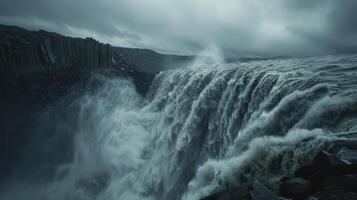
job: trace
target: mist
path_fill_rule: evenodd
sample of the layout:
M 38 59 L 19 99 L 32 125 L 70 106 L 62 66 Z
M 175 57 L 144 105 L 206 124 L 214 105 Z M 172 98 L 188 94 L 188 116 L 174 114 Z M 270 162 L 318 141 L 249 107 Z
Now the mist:
M 43 29 L 56 32 L 75 37 L 92 37 L 100 41 L 119 46 L 152 49 L 162 53 L 181 54 L 195 54 L 210 45 L 215 45 L 223 50 L 225 56 L 278 56 L 282 55 L 299 56 L 327 54 L 355 53 L 357 49 L 357 25 L 353 22 L 356 17 L 357 2 L 353 0 L 318 0 L 313 2 L 308 0 L 296 1 L 273 0 L 268 2 L 256 0 L 236 0 L 215 1 L 211 0 L 177 1 L 154 0 L 146 1 L 114 0 L 97 1 L 91 0 L 57 0 L 49 1 L 35 0 L 31 1 L 13 0 L 2 0 L 0 4 L 0 23 L 23 26 L 32 29 Z

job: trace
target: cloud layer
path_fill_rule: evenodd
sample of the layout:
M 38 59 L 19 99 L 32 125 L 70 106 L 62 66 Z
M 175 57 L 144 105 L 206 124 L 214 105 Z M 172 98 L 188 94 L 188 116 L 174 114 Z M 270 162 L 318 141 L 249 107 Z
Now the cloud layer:
M 61 33 L 66 35 L 84 37 L 93 37 L 103 42 L 114 44 L 112 45 L 153 49 L 163 53 L 193 54 L 212 44 L 221 48 L 228 54 L 245 56 L 250 55 L 275 56 L 280 55 L 310 55 L 357 52 L 357 0 L 351 0 L 247 0 L 100 0 L 0 0 L 0 23 L 23 26 L 32 29 L 44 29 Z

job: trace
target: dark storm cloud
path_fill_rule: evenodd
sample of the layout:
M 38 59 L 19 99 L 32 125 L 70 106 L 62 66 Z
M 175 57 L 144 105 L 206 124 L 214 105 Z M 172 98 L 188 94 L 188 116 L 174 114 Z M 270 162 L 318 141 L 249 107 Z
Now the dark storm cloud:
M 187 54 L 194 53 L 209 45 L 213 44 L 232 54 L 249 55 L 307 55 L 333 53 L 345 53 L 357 51 L 357 26 L 355 20 L 357 16 L 357 1 L 353 0 L 273 0 L 267 1 L 257 0 L 134 0 L 15 0 L 0 0 L 0 23 L 19 25 L 34 29 L 45 29 L 72 36 L 93 37 L 101 41 L 116 45 L 154 49 L 163 52 Z

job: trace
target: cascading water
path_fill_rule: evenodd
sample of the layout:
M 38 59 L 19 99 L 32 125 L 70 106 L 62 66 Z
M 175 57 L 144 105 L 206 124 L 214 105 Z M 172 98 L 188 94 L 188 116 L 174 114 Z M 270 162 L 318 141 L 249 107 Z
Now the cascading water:
M 139 96 L 131 80 L 110 79 L 100 76 L 94 79 L 104 82 L 100 87 L 90 91 L 70 104 L 66 108 L 72 117 L 70 121 L 76 121 L 73 126 L 73 160 L 55 166 L 55 177 L 37 185 L 28 199 L 83 199 L 116 200 L 174 199 L 195 200 L 226 189 L 238 188 L 256 179 L 275 191 L 281 177 L 292 175 L 298 167 L 309 162 L 320 149 L 329 149 L 337 138 L 342 139 L 338 133 L 357 132 L 357 55 L 348 55 L 293 59 L 258 61 L 236 64 L 223 64 L 221 59 L 214 58 L 207 62 L 198 61 L 188 68 L 164 71 L 156 76 L 146 97 Z M 13 189 L 4 194 L 4 198 L 14 195 Z

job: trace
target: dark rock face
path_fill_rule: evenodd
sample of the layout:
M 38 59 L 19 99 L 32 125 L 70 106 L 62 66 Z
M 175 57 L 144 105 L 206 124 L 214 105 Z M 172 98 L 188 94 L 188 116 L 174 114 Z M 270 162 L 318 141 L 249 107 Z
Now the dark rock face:
M 320 197 L 321 200 L 357 200 L 357 193 L 349 192 L 346 191 L 340 188 L 336 187 L 329 187 L 331 188 L 326 188 L 321 192 Z
M 357 166 L 355 154 L 356 149 L 353 149 L 344 147 L 337 153 L 331 153 L 324 151 L 319 152 L 315 157 L 312 164 L 303 166 L 294 173 L 296 177 L 283 181 L 280 190 L 280 194 L 284 197 L 295 199 L 304 199 L 308 196 L 316 196 L 320 199 L 329 200 L 357 199 Z
M 6 89 L 19 89 L 27 91 L 53 89 L 68 86 L 86 78 L 90 72 L 94 70 L 107 69 L 116 70 L 118 74 L 131 77 L 137 86 L 139 92 L 145 93 L 149 86 L 153 77 L 156 72 L 163 69 L 170 63 L 183 64 L 189 61 L 191 57 L 163 55 L 150 50 L 113 47 L 108 44 L 103 44 L 93 39 L 89 38 L 84 39 L 65 37 L 61 35 L 44 31 L 30 31 L 20 28 L 9 26 L 0 25 L 0 87 Z
M 357 190 L 357 179 L 356 175 L 347 175 L 341 174 L 339 175 L 333 175 L 329 176 L 323 180 L 323 186 L 324 188 L 335 187 L 342 188 L 346 191 L 351 192 L 356 192 Z
M 312 183 L 309 181 L 299 177 L 295 178 L 290 179 L 283 183 L 280 189 L 280 193 L 285 197 L 296 199 L 304 199 L 314 191 L 314 189 Z
M 4 26 L 0 26 L 0 68 L 1 86 L 5 88 L 20 88 L 26 90 L 35 90 L 49 88 L 55 88 L 56 85 L 69 85 L 86 76 L 90 69 L 101 67 L 109 67 L 113 64 L 111 58 L 110 46 L 101 44 L 91 39 L 77 39 L 69 38 L 56 34 L 42 31 L 34 32 L 14 27 Z M 101 51 L 103 53 L 95 55 L 97 51 Z M 100 59 L 92 59 L 96 56 L 100 57 Z
M 252 200 L 278 200 L 279 198 L 275 195 L 268 189 L 262 184 L 260 182 L 256 181 L 255 181 L 252 186 L 253 190 L 250 192 Z
M 295 173 L 296 176 L 311 180 L 314 184 L 318 184 L 322 182 L 324 178 L 325 178 L 330 175 L 344 173 L 342 174 L 355 173 L 357 172 L 357 165 L 346 160 L 343 160 L 334 155 L 324 151 L 320 151 L 316 156 L 312 164 L 304 166 L 297 170 Z
M 246 185 L 239 188 L 237 188 L 229 190 L 222 191 L 208 196 L 201 199 L 202 200 L 231 200 L 235 199 L 248 200 L 250 199 L 249 190 L 250 189 L 248 185 Z
M 257 181 L 252 182 L 254 183 L 248 184 L 244 184 L 237 188 L 222 191 L 206 197 L 201 199 L 202 200 L 238 200 L 236 199 L 243 200 L 276 200 L 280 199 L 261 183 Z

